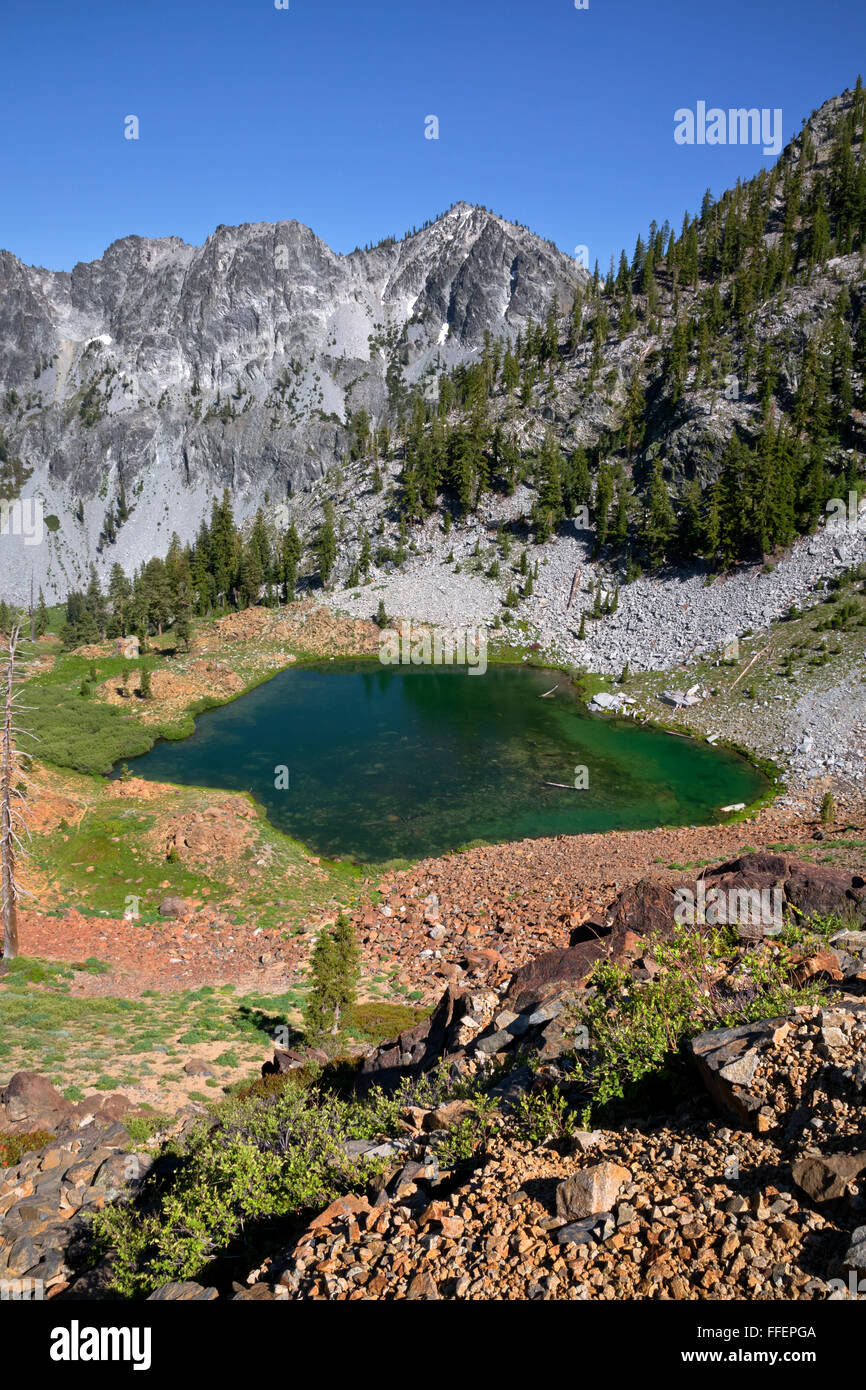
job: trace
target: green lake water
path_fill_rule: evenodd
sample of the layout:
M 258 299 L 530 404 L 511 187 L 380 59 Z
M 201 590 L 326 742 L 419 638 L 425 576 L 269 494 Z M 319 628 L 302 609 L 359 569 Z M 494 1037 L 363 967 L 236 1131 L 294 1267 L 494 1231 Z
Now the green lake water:
M 765 777 L 738 755 L 620 719 L 588 715 L 564 674 L 512 666 L 492 666 L 481 676 L 458 667 L 398 667 L 362 662 L 329 662 L 287 670 L 233 703 L 200 715 L 194 735 L 180 742 L 162 742 L 130 765 L 135 774 L 155 780 L 252 792 L 277 827 L 324 856 L 372 862 L 439 854 L 475 841 L 496 842 L 528 837 L 713 822 L 724 804 L 753 801 L 767 786 Z M 557 682 L 559 687 L 550 698 L 539 698 Z

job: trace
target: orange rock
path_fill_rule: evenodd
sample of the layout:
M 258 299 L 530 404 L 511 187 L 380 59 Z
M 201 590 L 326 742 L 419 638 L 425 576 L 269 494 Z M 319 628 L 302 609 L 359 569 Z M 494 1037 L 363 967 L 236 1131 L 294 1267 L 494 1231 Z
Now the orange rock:
M 334 1221 L 342 1217 L 368 1211 L 370 1210 L 370 1204 L 366 1197 L 348 1193 L 346 1196 L 335 1199 L 330 1205 L 310 1222 L 308 1230 L 312 1231 L 328 1226 Z

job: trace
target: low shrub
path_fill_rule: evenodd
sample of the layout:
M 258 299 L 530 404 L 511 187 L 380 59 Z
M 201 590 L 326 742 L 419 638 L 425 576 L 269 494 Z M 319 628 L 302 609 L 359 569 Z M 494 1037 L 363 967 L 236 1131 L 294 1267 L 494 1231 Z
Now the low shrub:
M 0 1168 L 15 1166 L 27 1152 L 35 1151 L 43 1148 L 55 1138 L 54 1134 L 48 1131 L 39 1130 L 28 1133 L 0 1136 Z
M 667 941 L 652 937 L 647 950 L 661 969 L 649 983 L 635 983 L 624 965 L 607 961 L 597 964 L 589 982 L 597 990 L 589 1002 L 576 1010 L 575 1027 L 584 1029 L 589 1045 L 574 1052 L 575 1077 L 585 1085 L 596 1106 L 627 1098 L 639 1081 L 670 1072 L 685 1040 L 709 1029 L 735 1025 L 787 1013 L 796 1004 L 814 1001 L 823 992 L 820 984 L 812 981 L 800 988 L 793 984 L 789 950 L 785 943 L 747 953 L 725 991 L 716 984 L 716 964 L 731 954 L 733 941 L 728 928 L 694 928 L 680 923 Z

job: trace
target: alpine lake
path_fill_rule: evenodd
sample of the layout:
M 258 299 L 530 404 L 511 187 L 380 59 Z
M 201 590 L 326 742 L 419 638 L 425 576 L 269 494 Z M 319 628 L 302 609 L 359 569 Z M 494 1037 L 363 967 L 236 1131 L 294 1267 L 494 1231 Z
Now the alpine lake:
M 371 660 L 321 662 L 289 668 L 233 702 L 199 715 L 194 733 L 182 741 L 162 741 L 129 765 L 135 775 L 158 781 L 251 793 L 275 826 L 323 857 L 369 863 L 434 856 L 476 843 L 494 843 L 536 837 L 724 821 L 721 807 L 757 800 L 768 788 L 766 776 L 739 754 L 622 718 L 589 714 L 566 673 L 514 665 L 490 665 L 482 675 L 464 666 L 387 666 Z

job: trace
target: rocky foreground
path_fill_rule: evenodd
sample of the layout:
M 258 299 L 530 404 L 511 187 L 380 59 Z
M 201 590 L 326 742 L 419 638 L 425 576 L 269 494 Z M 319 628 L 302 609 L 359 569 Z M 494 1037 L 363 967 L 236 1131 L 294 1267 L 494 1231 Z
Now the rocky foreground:
M 589 1103 L 604 1060 L 604 1016 L 598 1036 L 581 1021 L 605 987 L 598 966 L 621 972 L 605 1009 L 626 1021 L 625 1004 L 661 978 L 666 944 L 675 942 L 675 884 L 653 877 L 621 892 L 598 922 L 585 921 L 572 930 L 571 945 L 541 952 L 498 986 L 450 983 L 428 1019 L 364 1056 L 355 1083 L 356 1096 L 393 1095 L 399 1112 L 389 1132 L 343 1144 L 355 1178 L 335 1202 L 289 1227 L 245 1278 L 212 1264 L 216 1278 L 163 1283 L 149 1294 L 155 1299 L 838 1299 L 855 1296 L 866 1267 L 866 878 L 781 854 L 746 854 L 690 880 L 691 890 L 729 901 L 739 893 L 777 894 L 782 916 L 741 912 L 724 955 L 685 953 L 683 975 L 698 961 L 706 1017 L 729 1018 L 740 1008 L 746 1021 L 685 1036 L 673 1057 L 675 1083 L 650 1074 L 588 1128 L 580 1097 Z M 122 1097 L 71 1104 L 39 1077 L 19 1072 L 0 1093 L 0 1142 L 44 1130 L 45 1143 L 0 1172 L 0 1278 L 42 1281 L 47 1298 L 112 1298 L 112 1253 L 95 1260 L 89 1245 L 89 1218 L 109 1202 L 148 1203 L 149 1174 L 165 1163 L 158 1143 L 132 1143 L 132 1107 Z M 782 1014 L 754 1016 L 773 962 L 778 976 L 799 991 Z M 277 1083 L 289 1085 L 310 1066 L 310 1051 L 278 1050 L 263 1070 Z M 179 1113 L 171 1128 L 179 1142 L 203 1121 L 201 1106 Z M 433 1078 L 475 1084 L 474 1096 L 438 1093 Z

